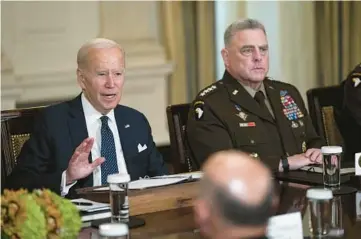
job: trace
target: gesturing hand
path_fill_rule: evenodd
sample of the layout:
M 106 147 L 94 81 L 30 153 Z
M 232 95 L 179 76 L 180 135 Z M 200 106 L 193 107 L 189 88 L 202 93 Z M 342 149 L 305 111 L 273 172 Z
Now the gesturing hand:
M 66 171 L 66 183 L 69 184 L 79 179 L 85 178 L 86 177 L 93 172 L 95 168 L 102 164 L 105 160 L 103 157 L 97 158 L 94 162 L 90 163 L 89 164 L 88 158 L 92 147 L 94 142 L 94 138 L 86 138 L 76 149 L 73 154 L 68 164 L 68 167 Z

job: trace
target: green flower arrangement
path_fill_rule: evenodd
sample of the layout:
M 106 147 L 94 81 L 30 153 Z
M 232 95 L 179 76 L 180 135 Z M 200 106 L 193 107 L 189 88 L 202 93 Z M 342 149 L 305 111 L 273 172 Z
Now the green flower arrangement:
M 23 238 L 27 238 L 42 239 L 46 238 L 51 239 L 68 239 L 77 238 L 82 224 L 79 212 L 75 205 L 69 200 L 63 198 L 49 190 L 43 189 L 45 190 L 34 190 L 31 194 L 26 190 L 21 190 L 15 191 L 5 190 L 1 198 L 1 233 L 2 238 L 16 239 Z

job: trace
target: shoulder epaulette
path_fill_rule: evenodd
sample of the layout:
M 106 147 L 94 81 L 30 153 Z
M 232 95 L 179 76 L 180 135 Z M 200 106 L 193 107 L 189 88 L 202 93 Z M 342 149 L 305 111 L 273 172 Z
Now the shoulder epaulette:
M 199 92 L 198 97 L 203 98 L 212 94 L 217 91 L 219 86 L 220 82 L 216 82 L 200 91 L 200 94 Z

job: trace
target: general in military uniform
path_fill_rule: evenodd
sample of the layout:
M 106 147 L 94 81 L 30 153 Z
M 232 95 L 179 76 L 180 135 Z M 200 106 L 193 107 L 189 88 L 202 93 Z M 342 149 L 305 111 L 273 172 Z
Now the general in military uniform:
M 296 88 L 292 85 L 272 80 L 265 76 L 268 71 L 268 46 L 264 26 L 256 20 L 248 19 L 233 23 L 227 28 L 224 38 L 226 47 L 222 51 L 222 55 L 226 69 L 222 79 L 201 91 L 193 102 L 190 111 L 187 126 L 187 138 L 190 149 L 195 160 L 201 165 L 210 154 L 225 149 L 239 149 L 264 162 L 273 170 L 278 170 L 282 171 L 296 169 L 312 163 L 320 163 L 322 158 L 320 148 L 323 142 L 315 131 L 300 94 Z
M 308 148 L 318 148 L 322 147 L 322 141 L 316 134 L 300 94 L 296 88 L 292 85 L 268 79 L 264 80 L 260 90 L 268 100 L 268 108 L 262 108 L 255 98 L 256 91 L 248 87 L 244 87 L 226 71 L 222 79 L 204 90 L 198 95 L 191 108 L 187 128 L 188 141 L 193 155 L 200 164 L 212 153 L 220 150 L 234 148 L 250 153 L 253 157 L 260 158 L 273 169 L 278 168 L 279 162 L 282 156 L 305 153 Z M 269 106 L 272 111 L 267 111 Z
M 344 93 L 343 106 L 340 114 L 336 113 L 335 118 L 344 141 L 345 159 L 350 162 L 354 160 L 355 153 L 361 152 L 361 64 L 358 64 L 349 74 L 346 79 L 341 84 L 342 89 L 343 87 Z

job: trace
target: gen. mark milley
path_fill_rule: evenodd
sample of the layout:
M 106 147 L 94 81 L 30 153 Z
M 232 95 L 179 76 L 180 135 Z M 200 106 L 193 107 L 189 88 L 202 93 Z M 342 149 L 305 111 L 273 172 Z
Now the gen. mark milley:
M 225 46 L 222 50 L 222 56 L 226 70 L 222 79 L 201 91 L 191 105 L 187 126 L 187 139 L 191 154 L 201 166 L 209 155 L 215 152 L 227 149 L 238 149 L 248 153 L 255 158 L 261 159 L 274 171 L 285 171 L 298 169 L 309 164 L 319 163 L 323 160 L 320 148 L 323 144 L 323 140 L 316 134 L 302 98 L 298 90 L 292 85 L 272 80 L 267 77 L 268 69 L 268 44 L 265 30 L 263 25 L 254 19 L 247 19 L 232 23 L 227 29 L 224 36 Z

